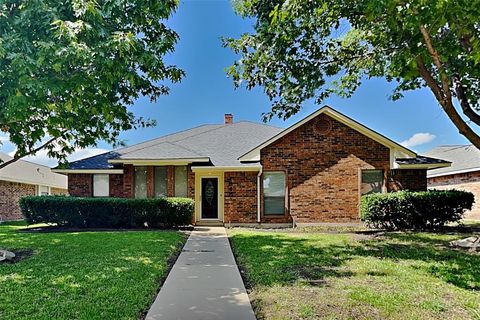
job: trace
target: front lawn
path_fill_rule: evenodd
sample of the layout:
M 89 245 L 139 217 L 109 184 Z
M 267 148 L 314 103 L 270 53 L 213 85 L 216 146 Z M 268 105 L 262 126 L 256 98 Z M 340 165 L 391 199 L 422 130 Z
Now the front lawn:
M 0 319 L 138 319 L 148 308 L 153 301 L 162 279 L 166 277 L 169 258 L 174 257 L 186 239 L 185 235 L 179 232 L 153 231 L 41 233 L 21 233 L 16 231 L 24 226 L 20 223 L 0 224 L 0 248 L 15 251 L 25 258 L 15 263 L 0 263 Z
M 460 234 L 392 233 L 377 237 L 361 235 L 353 233 L 340 234 L 254 231 L 238 229 L 229 230 L 235 255 L 240 266 L 244 271 L 255 311 L 258 319 L 480 319 L 480 255 L 451 249 L 447 246 L 450 240 L 462 238 L 467 235 Z

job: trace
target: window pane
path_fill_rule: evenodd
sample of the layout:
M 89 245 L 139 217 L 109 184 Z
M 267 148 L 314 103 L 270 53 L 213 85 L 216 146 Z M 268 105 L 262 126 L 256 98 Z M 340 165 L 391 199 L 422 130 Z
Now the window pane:
M 282 172 L 277 172 L 273 173 L 263 173 L 263 182 L 264 204 L 264 215 L 273 214 L 284 214 L 285 208 L 285 174 Z
M 145 167 L 135 167 L 135 198 L 146 198 L 147 196 L 147 168 Z
M 167 195 L 167 167 L 155 167 L 154 178 L 155 179 L 154 183 L 155 193 L 155 197 L 159 198 L 160 197 L 166 197 Z
M 93 177 L 93 196 L 96 197 L 108 197 L 109 195 L 109 176 L 106 174 L 94 174 Z
M 185 166 L 176 166 L 175 169 L 175 197 L 187 197 L 187 167 Z
M 382 192 L 384 183 L 384 177 L 383 170 L 362 170 L 361 183 L 361 194 L 380 193 Z

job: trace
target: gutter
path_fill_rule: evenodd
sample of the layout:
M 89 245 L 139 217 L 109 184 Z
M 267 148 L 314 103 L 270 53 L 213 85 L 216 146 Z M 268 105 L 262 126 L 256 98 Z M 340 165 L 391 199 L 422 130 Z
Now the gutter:
M 257 222 L 260 223 L 261 221 L 261 180 L 261 176 L 263 172 L 263 168 L 261 165 L 259 172 L 257 176 Z

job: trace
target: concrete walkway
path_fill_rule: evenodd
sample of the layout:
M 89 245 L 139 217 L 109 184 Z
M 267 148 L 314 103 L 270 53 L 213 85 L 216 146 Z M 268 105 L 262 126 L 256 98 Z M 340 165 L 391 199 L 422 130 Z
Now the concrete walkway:
M 169 274 L 154 303 L 151 307 L 146 317 L 147 320 L 160 319 L 207 319 L 211 320 L 218 319 L 226 319 L 230 320 L 239 319 L 245 320 L 256 319 L 227 238 L 225 227 L 196 227 L 190 236 L 179 257 Z

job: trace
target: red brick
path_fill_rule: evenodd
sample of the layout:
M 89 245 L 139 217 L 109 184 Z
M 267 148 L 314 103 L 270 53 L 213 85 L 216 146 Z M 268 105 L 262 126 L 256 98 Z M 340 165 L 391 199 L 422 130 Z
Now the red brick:
M 264 172 L 269 171 L 284 171 L 286 175 L 287 190 L 289 211 L 283 217 L 275 218 L 270 216 L 266 217 L 262 214 L 262 222 L 286 222 L 291 221 L 289 215 L 293 216 L 297 222 L 309 223 L 314 222 L 350 222 L 359 220 L 360 178 L 361 169 L 382 169 L 387 174 L 389 169 L 390 149 L 324 114 L 321 114 L 268 146 L 261 150 L 261 160 Z
M 68 174 L 68 192 L 71 196 L 84 197 L 93 197 L 93 178 L 92 174 Z
M 224 177 L 224 223 L 252 223 L 256 222 L 257 212 L 257 172 L 225 172 Z

